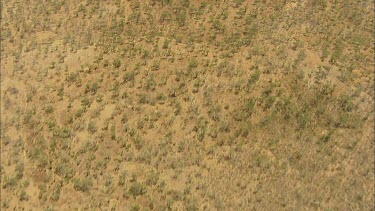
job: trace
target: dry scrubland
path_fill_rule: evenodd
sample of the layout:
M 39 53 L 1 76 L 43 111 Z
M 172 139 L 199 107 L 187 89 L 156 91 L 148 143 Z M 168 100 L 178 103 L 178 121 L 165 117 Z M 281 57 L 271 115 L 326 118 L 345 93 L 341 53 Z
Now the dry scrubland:
M 1 52 L 1 210 L 275 210 L 371 210 L 374 206 L 374 144 L 373 140 L 374 86 L 373 76 L 374 56 L 373 1 L 327 0 L 282 1 L 268 0 L 227 0 L 223 1 L 151 0 L 147 1 L 123 0 L 110 1 L 88 0 L 42 0 L 22 1 L 2 1 Z

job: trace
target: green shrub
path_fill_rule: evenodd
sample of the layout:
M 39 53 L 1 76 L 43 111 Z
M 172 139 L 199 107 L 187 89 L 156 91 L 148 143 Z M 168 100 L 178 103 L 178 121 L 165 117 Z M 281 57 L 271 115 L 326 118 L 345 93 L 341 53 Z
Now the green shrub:
M 5 188 L 10 189 L 16 186 L 17 186 L 19 179 L 16 178 L 18 177 L 15 177 L 9 178 L 5 176 L 2 183 L 3 183 L 2 188 Z
M 187 15 L 185 9 L 180 9 L 177 15 L 176 20 L 178 24 L 180 27 L 185 25 L 187 20 Z
M 191 70 L 198 67 L 199 64 L 197 60 L 195 59 L 191 59 L 193 60 L 190 60 L 188 67 L 189 70 Z
M 90 190 L 93 185 L 93 184 L 92 180 L 88 178 L 83 178 L 85 179 L 75 179 L 73 182 L 74 186 L 73 186 L 75 190 L 83 192 L 86 192 Z
M 91 121 L 90 121 L 88 125 L 88 131 L 93 134 L 94 133 L 97 131 L 97 127 L 95 123 Z
M 48 104 L 45 108 L 45 112 L 48 114 L 49 114 L 53 113 L 54 109 L 53 106 L 49 105 Z
M 143 94 L 139 94 L 139 98 L 138 102 L 141 104 L 148 104 L 150 101 L 149 96 L 145 94 L 141 93 Z
M 53 135 L 57 137 L 63 138 L 67 138 L 71 137 L 72 133 L 71 129 L 69 128 L 64 127 L 62 128 L 58 128 L 54 130 Z
M 132 72 L 127 72 L 124 77 L 123 80 L 124 78 L 124 83 L 129 82 L 133 82 L 135 78 L 136 74 L 133 70 Z
M 20 194 L 19 199 L 21 201 L 28 201 L 29 199 L 30 198 L 24 190 L 22 190 Z
M 61 187 L 60 185 L 57 185 L 53 191 L 52 195 L 51 196 L 51 200 L 54 201 L 58 201 L 60 199 Z
M 255 84 L 259 79 L 260 77 L 260 71 L 258 70 L 256 70 L 255 73 L 253 73 L 248 81 L 248 84 L 251 85 Z
M 116 59 L 113 61 L 113 65 L 115 68 L 119 68 L 120 67 L 122 63 L 120 59 Z
M 156 71 L 160 69 L 160 61 L 154 61 L 151 66 L 151 70 L 154 71 Z
M 23 177 L 24 173 L 24 165 L 25 164 L 21 163 L 17 165 L 15 169 L 16 176 L 14 177 L 18 180 L 19 180 Z
M 92 93 L 93 95 L 96 94 L 97 90 L 98 90 L 99 86 L 98 82 L 93 82 L 95 83 L 87 83 L 86 86 L 85 93 Z
M 146 193 L 146 189 L 144 185 L 138 182 L 134 182 L 136 183 L 133 183 L 129 189 L 129 194 L 133 196 L 135 198 L 140 195 L 142 195 Z
M 73 168 L 73 167 L 68 164 L 60 163 L 58 163 L 55 168 L 55 173 L 61 177 L 68 180 L 69 179 L 70 179 L 74 176 L 75 172 Z
M 126 182 L 126 172 L 125 171 L 121 172 L 121 173 L 119 177 L 118 185 L 120 186 L 124 186 Z
M 47 186 L 44 184 L 42 184 L 38 186 L 39 190 L 40 190 L 39 192 L 38 199 L 41 200 L 46 201 L 47 197 L 46 190 L 47 190 Z
M 127 123 L 129 119 L 128 115 L 124 113 L 121 118 L 121 123 L 125 124 L 126 123 Z
M 353 102 L 350 97 L 350 96 L 343 94 L 341 96 L 340 94 L 339 100 L 339 104 L 342 110 L 346 112 L 351 112 L 355 107 L 354 103 Z
M 132 211 L 139 211 L 140 210 L 140 206 L 138 205 L 132 205 L 131 209 L 129 210 Z

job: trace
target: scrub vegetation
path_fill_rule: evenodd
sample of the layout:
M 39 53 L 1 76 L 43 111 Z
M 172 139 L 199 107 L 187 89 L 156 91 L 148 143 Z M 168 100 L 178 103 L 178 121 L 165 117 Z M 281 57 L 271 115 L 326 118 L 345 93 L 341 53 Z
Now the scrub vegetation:
M 1 210 L 372 210 L 374 206 L 374 19 L 374 1 L 324 0 L 289 1 L 281 0 L 225 0 L 207 1 L 169 0 L 119 0 L 111 1 L 89 0 L 42 0 L 24 1 L 8 0 L 1 2 L 2 17 L 1 26 Z

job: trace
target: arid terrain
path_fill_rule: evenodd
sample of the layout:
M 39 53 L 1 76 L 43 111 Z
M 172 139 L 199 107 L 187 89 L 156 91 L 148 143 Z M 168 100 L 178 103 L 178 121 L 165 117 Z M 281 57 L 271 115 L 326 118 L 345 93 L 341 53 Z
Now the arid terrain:
M 325 211 L 374 210 L 374 0 L 218 0 L 214 1 L 164 0 L 82 0 L 6 0 L 1 2 L 1 203 L 0 210 L 141 210 L 320 210 Z

